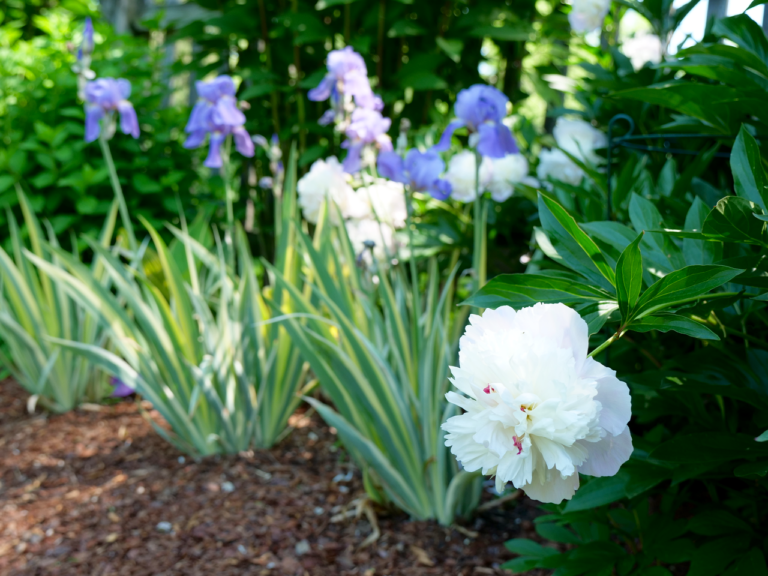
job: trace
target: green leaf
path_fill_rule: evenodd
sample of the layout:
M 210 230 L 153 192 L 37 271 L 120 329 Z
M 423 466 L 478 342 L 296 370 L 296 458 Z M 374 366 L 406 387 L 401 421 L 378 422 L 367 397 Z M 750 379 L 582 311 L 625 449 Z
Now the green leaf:
M 663 567 L 659 566 L 652 566 L 639 573 L 638 576 L 672 576 L 672 573 L 667 569 Z
M 521 26 L 508 25 L 498 27 L 494 26 L 477 26 L 472 28 L 470 35 L 476 37 L 487 37 L 496 40 L 519 42 L 529 40 L 531 36 L 532 30 L 529 25 Z
M 716 19 L 712 30 L 715 34 L 723 36 L 735 43 L 738 46 L 750 52 L 759 58 L 763 62 L 768 61 L 768 41 L 765 34 L 760 25 L 744 13 L 727 18 L 720 18 Z
M 738 477 L 758 476 L 763 477 L 768 473 L 768 460 L 761 461 L 741 465 L 735 468 L 734 475 Z
M 766 235 L 766 223 L 753 217 L 754 213 L 760 210 L 756 204 L 744 198 L 736 196 L 729 196 L 720 200 L 707 217 L 702 227 L 704 236 L 730 242 L 740 242 L 765 246 L 768 245 L 768 235 Z
M 430 72 L 423 72 L 406 75 L 402 77 L 399 83 L 404 87 L 409 87 L 416 91 L 427 90 L 441 90 L 447 87 L 446 81 L 437 74 Z
M 687 265 L 701 265 L 712 264 L 722 259 L 722 244 L 698 239 L 683 238 L 683 253 L 685 261 Z M 696 196 L 686 216 L 685 225 L 686 230 L 701 232 L 705 221 L 710 211 L 700 198 Z
M 655 448 L 649 456 L 654 459 L 677 464 L 701 464 L 727 462 L 744 458 L 768 456 L 768 447 L 755 442 L 754 438 L 748 435 L 723 432 L 704 432 L 678 436 Z
M 570 240 L 567 245 L 571 254 L 583 263 L 585 255 L 591 268 L 600 273 L 608 282 L 611 286 L 615 286 L 615 274 L 597 245 L 578 225 L 574 219 L 559 203 L 543 194 L 539 194 L 539 211 L 543 226 L 547 232 L 551 231 L 562 240 Z
M 134 188 L 140 193 L 145 194 L 161 192 L 162 188 L 161 185 L 156 181 L 148 177 L 146 174 L 138 173 L 133 176 L 132 181 Z
M 657 315 L 650 315 L 631 322 L 626 326 L 626 330 L 630 330 L 638 332 L 648 332 L 654 330 L 662 332 L 674 331 L 692 337 L 705 340 L 719 340 L 719 337 L 712 331 L 702 324 L 687 317 L 675 314 L 659 314 Z
M 759 548 L 753 548 L 748 552 L 740 557 L 723 576 L 768 576 L 768 569 L 764 554 Z
M 409 510 L 421 510 L 418 496 L 398 471 L 375 444 L 363 435 L 342 416 L 326 405 L 312 398 L 305 398 L 318 412 L 327 424 L 336 428 L 344 443 L 352 448 L 368 465 L 372 466 L 381 479 L 390 490 L 390 494 L 403 498 L 406 502 L 399 502 L 399 506 L 408 506 Z
M 743 271 L 725 266 L 710 265 L 704 266 L 694 265 L 686 267 L 671 273 L 659 280 L 648 288 L 641 296 L 633 313 L 633 318 L 641 318 L 654 312 L 693 301 L 717 287 L 727 282 Z
M 749 544 L 749 540 L 741 536 L 731 536 L 706 543 L 694 553 L 687 576 L 721 576 L 730 563 L 741 557 Z
M 588 332 L 590 336 L 597 333 L 611 317 L 614 312 L 618 310 L 618 303 L 614 300 L 604 300 L 599 302 L 576 305 L 574 307 L 588 324 Z
M 629 215 L 633 226 L 638 233 L 644 231 L 649 232 L 643 237 L 642 245 L 646 250 L 646 257 L 650 253 L 656 255 L 656 261 L 662 264 L 664 272 L 669 273 L 684 266 L 685 264 L 681 251 L 669 236 L 649 231 L 665 227 L 662 216 L 654 204 L 645 198 L 633 193 L 630 200 L 629 209 Z
M 387 37 L 391 38 L 407 36 L 417 36 L 427 33 L 426 29 L 409 19 L 403 19 L 394 23 L 387 33 Z
M 710 536 L 714 536 L 726 534 L 733 534 L 737 532 L 744 532 L 749 533 L 753 532 L 751 526 L 741 519 L 724 510 L 709 510 L 696 515 L 689 522 L 689 530 L 695 534 Z
M 507 541 L 504 545 L 509 551 L 519 555 L 541 558 L 558 555 L 558 551 L 552 548 L 547 547 L 528 539 L 520 538 Z
M 731 167 L 734 179 L 734 186 L 737 195 L 759 205 L 764 211 L 768 211 L 768 177 L 763 166 L 760 149 L 755 139 L 749 132 L 743 124 L 734 144 L 730 160 Z
M 457 39 L 447 39 L 441 36 L 437 36 L 435 39 L 438 47 L 442 50 L 456 63 L 460 62 L 461 56 L 464 46 L 464 41 Z
M 617 262 L 616 273 L 618 302 L 622 317 L 626 321 L 629 317 L 638 300 L 642 288 L 643 274 L 642 257 L 640 249 L 640 243 L 645 235 L 641 232 L 637 237 L 621 254 Z
M 257 83 L 245 88 L 238 96 L 239 99 L 246 100 L 264 96 L 278 90 L 278 87 L 272 83 Z
M 540 523 L 536 525 L 536 532 L 543 538 L 549 541 L 572 544 L 581 544 L 581 539 L 574 533 L 563 526 L 550 522 Z
M 738 129 L 738 122 L 742 117 L 743 108 L 735 103 L 744 96 L 739 89 L 728 86 L 708 85 L 706 90 L 702 90 L 701 84 L 684 80 L 672 80 L 645 87 L 628 89 L 611 94 L 615 98 L 626 98 L 673 109 L 698 119 L 709 125 L 712 131 L 723 135 L 730 136 Z
M 565 513 L 587 510 L 608 504 L 624 498 L 627 484 L 630 478 L 628 474 L 621 472 L 613 477 L 601 477 L 592 479 L 589 483 L 579 489 L 574 496 L 568 503 L 565 508 Z
M 602 301 L 611 299 L 611 295 L 604 291 L 573 279 L 542 274 L 504 274 L 496 277 L 489 282 L 462 304 L 484 308 L 496 308 L 503 305 L 507 305 L 517 309 L 540 302 L 572 304 L 588 301 Z

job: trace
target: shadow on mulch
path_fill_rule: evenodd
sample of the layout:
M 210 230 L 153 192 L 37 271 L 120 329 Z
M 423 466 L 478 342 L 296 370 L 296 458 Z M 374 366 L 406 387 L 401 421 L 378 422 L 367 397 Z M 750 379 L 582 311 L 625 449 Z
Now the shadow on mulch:
M 0 573 L 6 575 L 241 575 L 463 575 L 506 574 L 497 567 L 511 556 L 502 546 L 506 538 L 532 536 L 532 519 L 538 511 L 527 499 L 480 514 L 465 525 L 480 534 L 476 539 L 430 522 L 411 522 L 405 515 L 380 517 L 381 538 L 362 550 L 359 546 L 372 530 L 366 519 L 330 523 L 331 517 L 364 493 L 358 471 L 351 464 L 328 427 L 316 416 L 293 415 L 294 432 L 274 449 L 195 461 L 184 457 L 155 433 L 130 400 L 94 411 L 79 410 L 65 415 L 26 414 L 26 395 L 13 381 L 0 382 Z

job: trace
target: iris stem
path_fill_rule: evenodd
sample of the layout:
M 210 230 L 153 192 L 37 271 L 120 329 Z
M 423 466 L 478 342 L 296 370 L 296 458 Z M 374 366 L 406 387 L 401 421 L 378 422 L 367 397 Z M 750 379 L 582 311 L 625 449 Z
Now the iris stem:
M 408 235 L 409 247 L 409 261 L 411 276 L 411 282 L 413 306 L 413 325 L 412 329 L 413 333 L 413 341 L 412 345 L 415 359 L 419 359 L 419 336 L 418 326 L 421 313 L 421 308 L 419 290 L 419 278 L 416 260 L 414 252 L 413 217 L 413 194 L 409 186 L 406 189 L 406 196 L 407 218 L 406 223 Z
M 118 200 L 119 209 L 125 230 L 128 236 L 130 250 L 135 254 L 138 246 L 128 210 L 119 180 L 106 135 L 106 130 L 102 129 L 99 137 L 99 141 L 108 171 L 112 187 L 115 195 Z
M 234 192 L 231 185 L 230 174 L 230 160 L 231 136 L 227 136 L 224 146 L 224 153 L 222 156 L 221 176 L 224 183 L 227 221 L 227 227 L 225 233 L 225 243 L 228 263 L 234 273 L 234 247 L 233 243 L 234 231 L 234 221 L 233 198 Z
M 475 172 L 476 195 L 474 201 L 474 212 L 473 216 L 474 230 L 473 255 L 472 255 L 474 278 L 473 294 L 475 293 L 485 284 L 486 278 L 486 244 L 485 240 L 486 230 L 486 217 L 481 190 L 480 179 L 480 168 L 482 160 L 482 155 L 476 151 L 475 156 L 476 165 Z

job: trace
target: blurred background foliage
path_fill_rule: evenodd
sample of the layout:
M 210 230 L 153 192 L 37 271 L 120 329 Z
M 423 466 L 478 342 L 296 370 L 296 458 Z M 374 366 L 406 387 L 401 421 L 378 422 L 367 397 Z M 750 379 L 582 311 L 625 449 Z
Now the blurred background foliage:
M 16 203 L 13 183 L 21 181 L 37 214 L 52 221 L 57 231 L 94 232 L 102 222 L 112 194 L 97 146 L 82 142 L 83 107 L 76 101 L 76 77 L 71 71 L 85 15 L 94 17 L 97 35 L 93 69 L 100 76 L 125 77 L 133 83 L 133 99 L 143 131 L 139 141 L 116 137 L 114 154 L 132 214 L 144 216 L 155 225 L 178 216 L 177 194 L 190 217 L 201 207 L 223 205 L 223 188 L 217 175 L 202 167 L 203 151 L 187 151 L 182 148 L 184 122 L 195 99 L 194 81 L 222 73 L 232 74 L 239 86 L 238 98 L 246 103 L 247 128 L 251 134 L 278 134 L 285 150 L 292 139 L 298 143 L 300 173 L 316 159 L 341 153 L 339 135 L 316 123 L 326 105 L 308 101 L 305 93 L 323 77 L 327 52 L 349 44 L 364 55 L 375 91 L 382 95 L 395 137 L 403 119 L 414 127 L 409 135 L 423 144 L 430 145 L 450 118 L 455 93 L 477 82 L 488 82 L 503 90 L 514 104 L 515 127 L 522 150 L 532 159 L 538 131 L 564 102 L 562 93 L 552 89 L 541 76 L 566 72 L 571 51 L 590 52 L 582 40 L 572 39 L 563 5 L 559 0 L 526 0 L 522 2 L 458 1 L 412 3 L 390 0 L 371 2 L 240 0 L 157 5 L 140 0 L 123 3 L 121 14 L 116 14 L 117 3 L 82 0 L 5 0 L 0 3 L 0 107 L 3 145 L 0 155 L 0 207 L 12 207 Z M 240 166 L 240 195 L 235 209 L 239 218 L 249 220 L 255 248 L 269 254 L 273 215 L 271 191 L 258 188 L 260 178 L 269 174 L 267 158 L 261 152 Z M 505 272 L 516 259 L 513 246 L 525 245 L 535 206 L 513 197 L 491 214 L 491 266 Z M 456 218 L 440 213 L 435 224 L 445 240 L 471 246 Z
M 217 221 L 223 217 L 223 187 L 219 176 L 202 166 L 205 150 L 185 151 L 183 127 L 196 97 L 193 81 L 225 73 L 235 78 L 250 134 L 278 135 L 285 154 L 292 140 L 298 145 L 300 175 L 318 158 L 342 154 L 339 134 L 316 123 L 327 104 L 308 101 L 306 94 L 323 77 L 327 52 L 350 44 L 365 57 L 374 90 L 382 95 L 395 138 L 404 120 L 410 125 L 411 144 L 432 145 L 452 115 L 452 104 L 458 91 L 480 81 L 495 85 L 511 98 L 513 127 L 521 149 L 534 167 L 541 147 L 554 145 L 551 130 L 558 115 L 575 113 L 603 129 L 616 113 L 626 113 L 636 121 L 636 133 L 652 133 L 673 120 L 674 110 L 650 104 L 630 91 L 670 81 L 690 83 L 692 77 L 672 67 L 635 69 L 619 47 L 632 34 L 652 31 L 666 39 L 698 0 L 674 10 L 667 1 L 615 3 L 600 34 L 572 35 L 566 16 L 571 7 L 560 0 L 452 0 L 418 3 L 399 0 L 244 0 L 179 2 L 64 0 L 3 0 L 0 4 L 0 134 L 0 208 L 14 207 L 13 182 L 21 182 L 40 217 L 51 219 L 56 231 L 96 232 L 113 197 L 99 150 L 82 142 L 83 107 L 77 101 L 73 65 L 85 15 L 93 15 L 98 33 L 93 68 L 99 76 L 125 77 L 134 84 L 132 98 L 142 126 L 141 139 L 115 138 L 114 153 L 132 215 L 145 217 L 158 228 L 164 220 L 176 222 L 180 204 L 190 219 L 203 208 Z M 522 271 L 519 259 L 527 250 L 537 213 L 534 196 L 518 194 L 491 210 L 489 226 L 489 272 L 494 273 Z M 271 175 L 263 149 L 252 159 L 240 159 L 236 215 L 244 224 L 257 254 L 271 254 L 274 212 L 272 192 L 257 185 L 262 177 Z M 472 239 L 461 215 L 423 202 L 419 211 L 424 251 L 460 246 L 468 259 Z M 726 163 L 715 160 L 710 171 L 700 168 L 694 176 L 722 189 L 731 179 Z M 644 159 L 655 180 L 668 161 L 662 153 Z M 695 152 L 715 142 L 690 139 L 683 144 Z M 677 158 L 678 170 L 685 171 L 694 157 Z M 684 130 L 702 131 L 702 122 L 690 124 Z M 626 167 L 621 182 L 632 180 L 633 173 Z M 0 211 L 0 226 L 5 226 L 6 215 Z

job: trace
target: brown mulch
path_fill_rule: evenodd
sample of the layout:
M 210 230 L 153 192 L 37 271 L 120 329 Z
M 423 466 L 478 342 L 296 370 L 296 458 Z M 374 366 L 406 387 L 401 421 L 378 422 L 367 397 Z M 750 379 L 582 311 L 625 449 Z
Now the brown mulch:
M 25 393 L 12 381 L 0 382 L 0 575 L 62 574 L 103 575 L 347 575 L 501 575 L 499 565 L 512 556 L 502 547 L 505 539 L 532 535 L 532 519 L 538 511 L 525 499 L 489 510 L 464 523 L 465 529 L 479 533 L 476 537 L 429 522 L 410 521 L 405 515 L 378 514 L 381 536 L 372 546 L 359 548 L 372 529 L 366 517 L 331 523 L 331 518 L 364 494 L 361 478 L 332 433 L 317 416 L 293 415 L 294 432 L 274 449 L 194 461 L 163 441 L 144 419 L 133 401 L 60 415 L 27 414 Z

